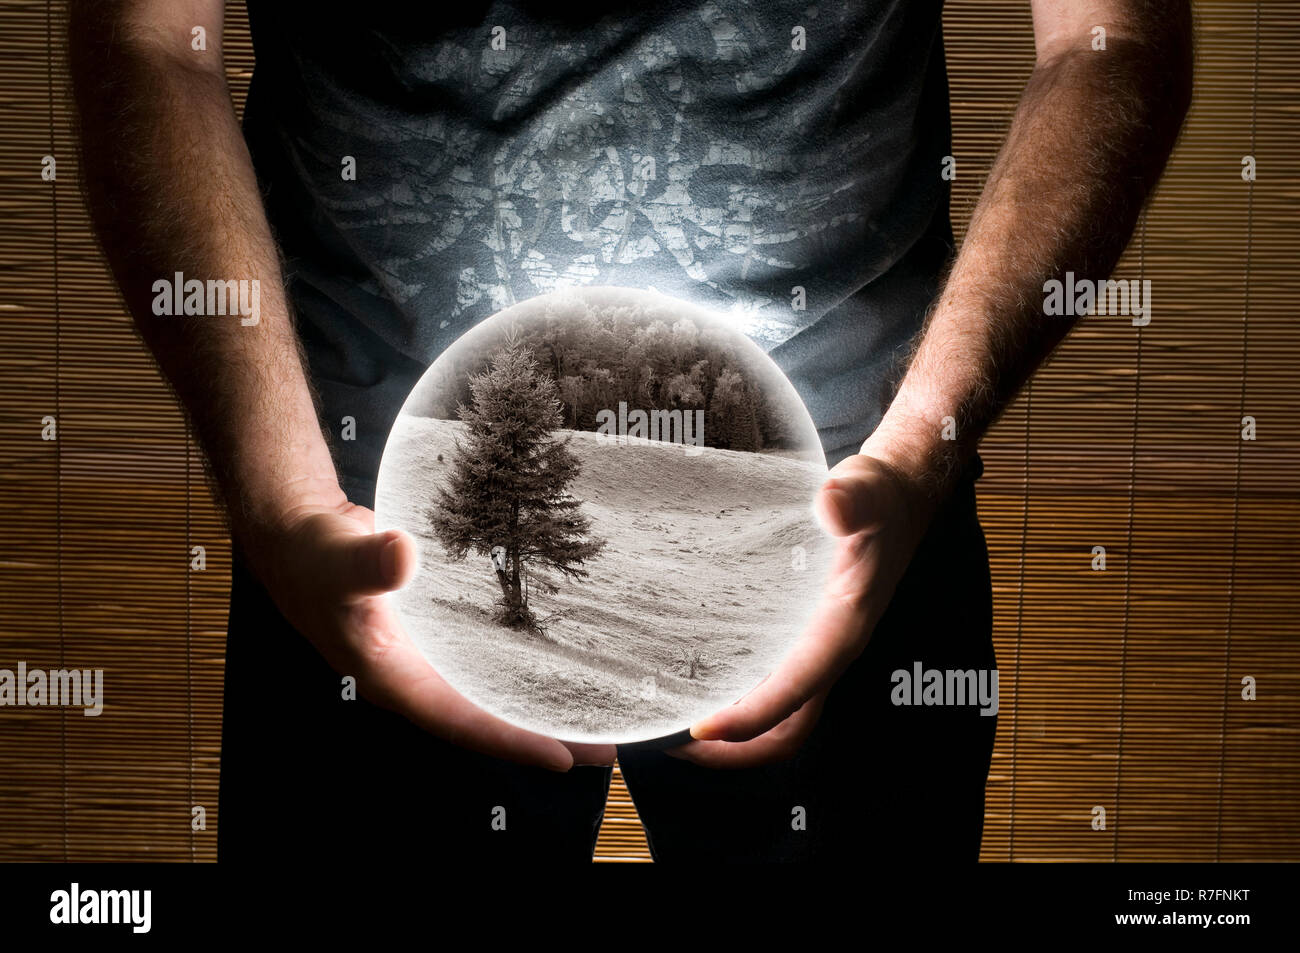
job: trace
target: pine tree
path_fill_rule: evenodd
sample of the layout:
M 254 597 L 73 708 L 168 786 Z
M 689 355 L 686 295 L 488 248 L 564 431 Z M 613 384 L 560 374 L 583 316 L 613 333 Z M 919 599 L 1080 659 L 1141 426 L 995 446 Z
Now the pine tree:
M 755 400 L 747 387 L 743 376 L 731 367 L 724 367 L 716 381 L 709 409 L 709 419 L 714 425 L 718 445 L 729 449 L 741 451 L 756 451 L 761 449 L 761 438 Z
M 516 337 L 511 337 L 484 371 L 469 378 L 470 402 L 458 408 L 466 431 L 457 441 L 448 484 L 440 490 L 430 516 L 434 531 L 453 561 L 461 561 L 471 552 L 491 559 L 502 593 L 500 622 L 513 627 L 537 628 L 536 619 L 528 605 L 529 588 L 552 593 L 559 590 L 548 574 L 576 580 L 588 576 L 585 564 L 601 552 L 605 541 L 590 537 L 590 520 L 581 513 L 581 503 L 567 491 L 581 469 L 577 459 L 555 433 L 563 423 L 556 383 L 540 369 L 534 354 Z

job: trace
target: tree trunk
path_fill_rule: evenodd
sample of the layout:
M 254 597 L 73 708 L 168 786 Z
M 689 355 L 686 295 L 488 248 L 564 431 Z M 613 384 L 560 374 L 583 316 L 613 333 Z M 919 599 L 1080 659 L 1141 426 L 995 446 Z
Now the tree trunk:
M 522 594 L 521 577 L 518 558 L 516 557 L 510 582 L 511 586 L 511 594 L 513 601 L 513 605 L 517 606 L 521 611 L 526 608 Z

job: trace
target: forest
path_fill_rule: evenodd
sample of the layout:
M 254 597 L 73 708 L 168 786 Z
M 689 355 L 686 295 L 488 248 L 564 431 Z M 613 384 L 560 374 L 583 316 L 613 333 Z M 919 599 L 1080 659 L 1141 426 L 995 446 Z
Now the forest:
M 562 311 L 550 309 L 537 319 L 513 324 L 506 335 L 497 335 L 471 352 L 456 355 L 455 368 L 443 369 L 431 388 L 421 390 L 430 395 L 424 406 L 410 408 L 415 414 L 456 420 L 458 406 L 469 401 L 469 376 L 483 372 L 508 337 L 529 348 L 541 369 L 555 381 L 562 408 L 563 427 L 574 430 L 597 431 L 600 411 L 617 411 L 620 403 L 643 411 L 704 410 L 704 446 L 743 451 L 797 449 L 798 422 L 790 416 L 799 409 L 786 388 L 775 388 L 779 373 L 743 334 L 719 325 L 701 326 L 689 318 L 665 319 L 636 306 L 585 310 L 568 303 Z

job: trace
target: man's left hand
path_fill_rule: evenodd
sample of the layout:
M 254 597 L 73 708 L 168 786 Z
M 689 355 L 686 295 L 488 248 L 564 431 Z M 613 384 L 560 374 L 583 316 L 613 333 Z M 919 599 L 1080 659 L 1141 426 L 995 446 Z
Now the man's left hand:
M 667 753 L 709 768 L 745 768 L 792 758 L 815 727 L 832 685 L 865 648 L 933 516 L 933 507 L 920 487 L 900 469 L 874 456 L 858 454 L 841 461 L 831 472 L 814 502 L 818 519 L 829 533 L 839 538 L 823 598 L 802 636 L 777 668 L 749 694 L 731 706 L 691 726 L 692 741 Z

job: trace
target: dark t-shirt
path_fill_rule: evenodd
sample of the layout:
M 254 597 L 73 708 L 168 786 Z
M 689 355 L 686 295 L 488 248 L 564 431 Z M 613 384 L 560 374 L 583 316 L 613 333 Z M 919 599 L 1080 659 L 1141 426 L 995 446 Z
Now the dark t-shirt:
M 906 351 L 935 292 L 951 242 L 943 158 L 950 151 L 947 88 L 940 30 L 941 0 L 857 0 L 851 3 L 725 0 L 623 3 L 461 1 L 429 6 L 369 0 L 334 16 L 318 3 L 248 0 L 256 62 L 244 127 L 286 266 L 290 296 L 344 487 L 356 501 L 370 504 L 382 449 L 393 418 L 423 370 L 464 331 L 508 304 L 567 285 L 649 286 L 728 314 L 783 367 L 811 410 L 831 463 L 854 451 L 875 427 Z M 355 418 L 355 440 L 339 440 L 343 417 Z

